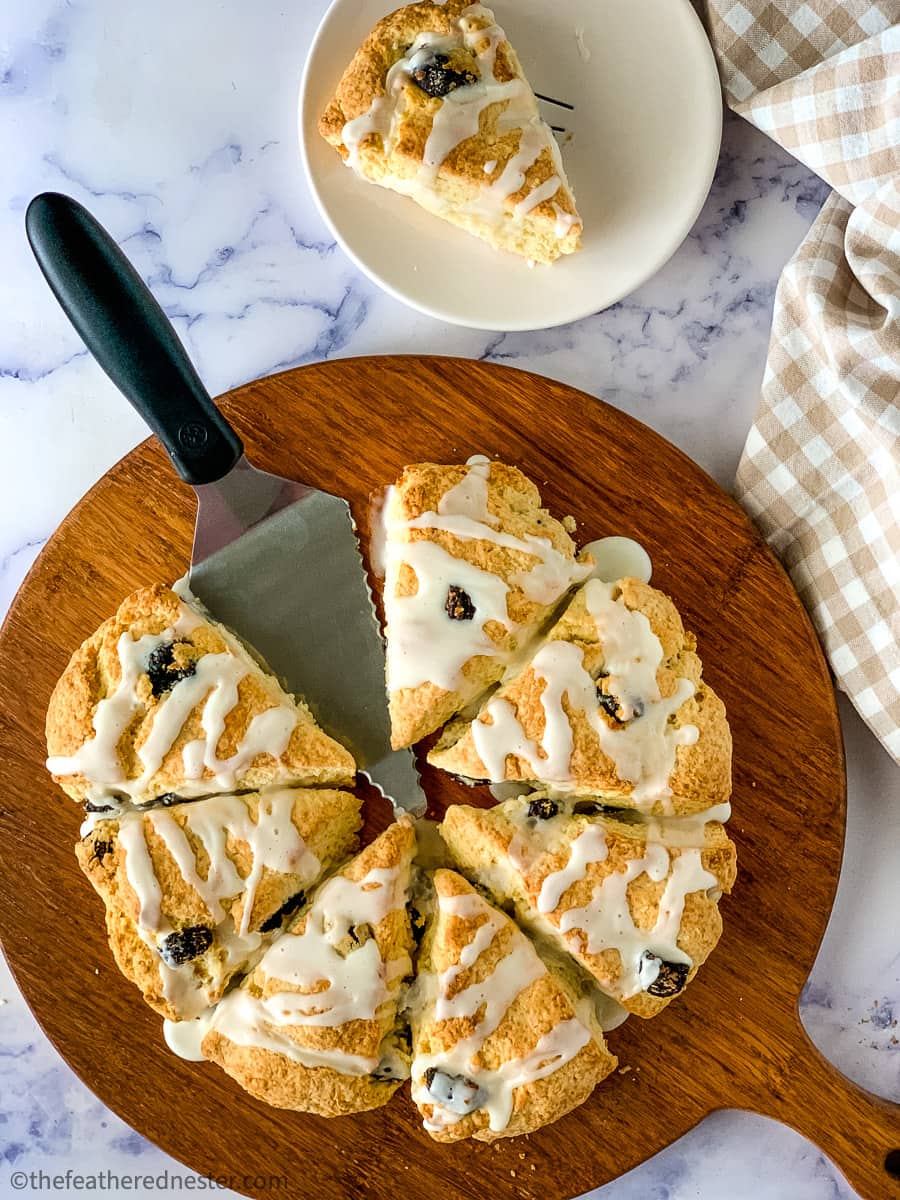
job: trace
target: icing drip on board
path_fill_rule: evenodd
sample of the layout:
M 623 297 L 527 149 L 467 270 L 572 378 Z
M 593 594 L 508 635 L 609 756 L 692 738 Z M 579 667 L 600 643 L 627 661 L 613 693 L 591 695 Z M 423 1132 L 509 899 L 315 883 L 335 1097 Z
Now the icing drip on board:
M 212 773 L 215 790 L 233 790 L 238 776 L 259 754 L 279 759 L 286 750 L 297 721 L 297 712 L 289 705 L 277 705 L 254 716 L 231 758 L 219 760 L 217 750 L 228 716 L 238 703 L 238 684 L 252 672 L 232 651 L 204 654 L 195 661 L 193 674 L 176 682 L 153 709 L 150 731 L 136 752 L 143 769 L 138 778 L 127 779 L 117 750 L 120 738 L 147 702 L 137 698 L 137 683 L 145 674 L 152 651 L 186 636 L 205 622 L 183 602 L 177 622 L 160 635 L 146 635 L 137 639 L 124 632 L 116 644 L 121 676 L 113 693 L 98 702 L 92 721 L 94 733 L 73 756 L 47 758 L 47 769 L 56 776 L 82 775 L 91 783 L 91 800 L 125 796 L 140 800 L 178 738 L 194 709 L 203 702 L 201 723 L 205 737 L 188 742 L 181 751 L 186 784 L 179 789 L 186 797 L 196 790 L 206 770 Z
M 499 519 L 488 508 L 491 461 L 478 454 L 468 460 L 465 477 L 441 496 L 435 512 L 427 512 L 409 521 L 390 519 L 391 501 L 385 506 L 387 534 L 385 551 L 387 636 L 387 683 L 390 692 L 432 683 L 450 692 L 462 686 L 462 667 L 475 656 L 509 657 L 485 629 L 490 624 L 514 635 L 518 628 L 507 613 L 510 587 L 519 587 L 530 601 L 545 606 L 556 602 L 572 584 L 591 570 L 558 552 L 548 539 L 528 535 L 523 539 L 498 530 Z M 509 581 L 448 552 L 435 541 L 421 538 L 408 541 L 410 530 L 441 530 L 462 539 L 488 542 L 528 556 L 535 565 L 513 574 Z M 476 610 L 472 619 L 454 620 L 446 610 L 450 587 L 463 590 Z M 412 596 L 396 596 L 397 584 L 404 564 L 415 573 L 418 588 Z
M 336 875 L 319 889 L 300 933 L 286 932 L 276 939 L 256 966 L 263 979 L 263 995 L 256 997 L 244 987 L 231 992 L 218 1004 L 209 1026 L 235 1044 L 268 1050 L 308 1067 L 325 1066 L 346 1075 L 361 1076 L 374 1071 L 380 1058 L 354 1055 L 335 1049 L 300 1046 L 286 1032 L 293 1027 L 337 1027 L 352 1021 L 375 1021 L 392 993 L 392 983 L 409 970 L 409 960 L 404 956 L 385 964 L 374 936 L 348 949 L 347 940 L 353 929 L 379 924 L 387 914 L 405 906 L 406 894 L 397 869 L 374 869 L 358 882 Z
M 591 576 L 607 583 L 613 583 L 626 578 L 635 578 L 645 583 L 649 583 L 652 576 L 652 562 L 647 552 L 641 544 L 627 537 L 613 536 L 590 542 L 583 548 L 583 554 L 592 556 L 595 564 Z
M 537 781 L 564 785 L 577 782 L 572 773 L 573 730 L 562 699 L 571 711 L 583 712 L 606 755 L 613 761 L 618 776 L 634 785 L 630 796 L 637 806 L 651 807 L 658 799 L 672 796 L 668 785 L 678 746 L 694 744 L 700 734 L 695 725 L 673 726 L 669 721 L 694 693 L 694 684 L 686 678 L 679 679 L 672 696 L 662 699 L 655 676 L 663 658 L 662 647 L 644 613 L 629 611 L 620 597 L 613 600 L 614 585 L 592 578 L 583 588 L 588 608 L 595 622 L 603 650 L 608 693 L 618 698 L 623 724 L 612 728 L 601 714 L 596 684 L 584 665 L 584 653 L 575 643 L 556 640 L 545 643 L 531 661 L 530 670 L 544 686 L 540 696 L 546 724 L 539 743 L 527 737 L 511 703 L 501 695 L 488 703 L 481 717 L 471 725 L 473 740 L 488 779 L 496 783 L 506 778 L 506 760 L 510 754 L 525 760 Z
M 437 976 L 433 1019 L 438 1022 L 481 1015 L 473 1032 L 442 1053 L 417 1055 L 412 1064 L 413 1099 L 419 1106 L 430 1105 L 433 1109 L 424 1126 L 435 1131 L 458 1122 L 468 1113 L 480 1109 L 487 1113 L 492 1131 L 504 1130 L 511 1118 L 516 1088 L 549 1075 L 571 1060 L 591 1038 L 590 1030 L 577 1018 L 565 1019 L 544 1035 L 528 1054 L 491 1071 L 478 1065 L 479 1052 L 486 1041 L 496 1030 L 518 995 L 547 971 L 528 939 L 517 929 L 508 954 L 501 959 L 487 977 L 455 992 L 456 981 L 461 973 L 471 967 L 490 946 L 499 930 L 509 922 L 475 893 L 468 893 L 453 897 L 438 896 L 441 917 L 471 921 L 484 917 L 459 955 L 459 960 Z M 437 1092 L 430 1090 L 424 1079 L 431 1067 L 439 1071 L 438 1080 L 456 1076 L 472 1082 L 463 1103 L 455 1103 L 446 1088 L 441 1094 L 440 1083 L 431 1083 Z
M 557 195 L 563 186 L 561 159 L 551 131 L 541 119 L 533 93 L 522 78 L 500 81 L 496 76 L 496 52 L 507 37 L 490 10 L 478 3 L 466 8 L 449 34 L 419 33 L 405 54 L 391 66 L 386 75 L 384 94 L 374 100 L 367 111 L 344 124 L 341 137 L 347 152 L 347 165 L 362 174 L 360 147 L 371 135 L 379 136 L 387 154 L 396 141 L 397 129 L 403 114 L 405 88 L 413 81 L 413 73 L 431 63 L 435 55 L 465 48 L 476 58 L 479 80 L 455 88 L 439 99 L 423 152 L 423 160 L 414 180 L 392 176 L 388 185 L 398 192 L 411 196 L 426 208 L 439 214 L 449 206 L 436 187 L 440 168 L 461 144 L 479 134 L 482 115 L 491 105 L 504 105 L 498 118 L 497 134 L 519 132 L 519 144 L 494 182 L 466 206 L 464 212 L 489 226 L 520 225 L 532 210 Z M 526 186 L 527 173 L 546 149 L 559 169 L 515 204 L 508 201 Z M 578 218 L 564 213 L 555 223 L 554 234 L 559 241 L 567 237 Z M 496 158 L 484 163 L 485 174 L 492 174 L 497 166 Z

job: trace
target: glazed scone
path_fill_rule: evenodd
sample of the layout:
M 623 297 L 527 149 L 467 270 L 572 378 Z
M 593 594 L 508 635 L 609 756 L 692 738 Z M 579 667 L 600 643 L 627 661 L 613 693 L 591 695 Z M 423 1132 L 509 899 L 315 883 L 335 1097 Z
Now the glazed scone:
M 183 799 L 212 794 L 270 787 L 351 784 L 356 770 L 351 754 L 319 729 L 304 702 L 287 694 L 234 635 L 213 620 L 195 601 L 183 601 L 171 588 L 157 585 L 138 590 L 76 651 L 53 692 L 46 717 L 47 767 L 69 796 L 88 803 L 92 810 L 149 803 L 163 796 Z
M 575 561 L 575 545 L 562 523 L 542 508 L 538 488 L 516 468 L 475 455 L 466 465 L 415 464 L 407 467 L 387 497 L 384 510 L 385 609 L 387 648 L 387 679 L 394 748 L 410 745 L 434 730 L 500 680 L 513 654 L 527 643 L 572 585 L 586 577 L 591 568 Z
M 428 760 L 449 772 L 475 780 L 533 782 L 561 792 L 603 797 L 607 803 L 656 815 L 687 815 L 728 801 L 731 791 L 731 737 L 723 703 L 701 678 L 702 667 L 693 635 L 686 633 L 674 604 L 665 594 L 636 579 L 627 578 L 611 584 L 592 578 L 578 593 L 528 664 L 492 696 L 474 721 L 448 726 Z
M 324 789 L 278 789 L 261 794 L 227 795 L 96 820 L 75 848 L 79 864 L 104 902 L 110 945 L 121 972 L 138 986 L 148 1004 L 167 1019 L 189 1019 L 220 998 L 232 977 L 258 955 L 324 872 L 352 852 L 361 822 L 359 799 L 347 792 Z
M 379 22 L 358 50 L 321 119 L 320 132 L 362 178 L 412 198 L 425 209 L 498 247 L 539 263 L 548 263 L 579 248 L 582 224 L 553 133 L 541 119 L 535 97 L 511 44 L 488 8 L 462 0 L 424 1 L 399 9 Z
M 717 899 L 732 889 L 736 874 L 736 852 L 720 821 L 692 818 L 644 822 L 615 817 L 589 801 L 562 801 L 537 793 L 505 802 L 488 811 L 457 805 L 449 807 L 440 830 L 452 860 L 462 872 L 488 889 L 501 902 L 512 901 L 521 924 L 565 949 L 596 981 L 601 990 L 633 1014 L 652 1018 L 683 990 L 715 946 L 723 929 Z
M 390 827 L 337 874 L 318 889 L 309 908 L 272 945 L 249 976 L 217 1006 L 202 1042 L 202 1055 L 223 1067 L 247 1092 L 273 1106 L 332 1117 L 384 1106 L 409 1073 L 409 1051 L 398 1023 L 398 999 L 411 973 L 413 941 L 407 905 L 416 840 L 412 820 L 405 818 Z
M 445 1143 L 471 1137 L 485 1141 L 528 1134 L 562 1117 L 585 1100 L 616 1065 L 590 1007 L 571 994 L 566 982 L 549 970 L 529 940 L 505 914 L 492 906 L 455 872 L 442 869 L 434 872 L 435 906 L 423 939 L 411 1009 L 413 1053 L 412 1094 L 431 1137 Z

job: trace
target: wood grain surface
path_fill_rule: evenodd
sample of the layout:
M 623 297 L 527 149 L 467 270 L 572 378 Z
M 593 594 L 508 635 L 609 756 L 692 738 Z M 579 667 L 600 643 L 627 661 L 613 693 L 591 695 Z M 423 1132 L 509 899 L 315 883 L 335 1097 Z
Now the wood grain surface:
M 4 775 L 0 806 L 0 938 L 19 985 L 47 1035 L 90 1088 L 133 1127 L 201 1174 L 230 1177 L 237 1190 L 265 1196 L 265 1176 L 286 1176 L 290 1197 L 465 1200 L 572 1197 L 621 1174 L 663 1148 L 716 1108 L 742 1108 L 778 1117 L 818 1143 L 866 1200 L 900 1197 L 900 1182 L 885 1170 L 885 1158 L 900 1145 L 900 1110 L 854 1087 L 818 1056 L 799 1023 L 797 1005 L 833 904 L 844 834 L 845 782 L 842 746 L 831 682 L 812 628 L 785 574 L 738 507 L 693 463 L 652 431 L 601 402 L 564 385 L 510 369 L 448 358 L 371 358 L 314 365 L 249 384 L 221 399 L 256 464 L 348 497 L 366 543 L 369 495 L 414 460 L 458 462 L 479 451 L 518 465 L 540 485 L 546 503 L 556 514 L 574 513 L 582 542 L 614 533 L 637 537 L 652 554 L 655 584 L 672 595 L 698 640 L 706 677 L 726 703 L 735 741 L 732 836 L 740 853 L 738 887 L 723 903 L 724 939 L 685 995 L 650 1022 L 632 1018 L 608 1039 L 623 1066 L 576 1113 L 523 1140 L 441 1146 L 427 1138 L 405 1088 L 385 1110 L 333 1121 L 266 1108 L 213 1066 L 180 1061 L 165 1049 L 159 1021 L 115 968 L 104 938 L 101 904 L 79 872 L 72 852 L 80 820 L 78 807 L 54 787 L 44 768 L 44 714 L 52 688 L 72 652 L 134 587 L 183 575 L 189 560 L 195 502 L 154 441 L 147 441 L 115 466 L 78 505 L 47 544 L 12 606 L 0 639 L 0 746 Z M 426 767 L 423 775 L 435 816 L 452 802 L 492 803 L 486 791 L 469 789 Z M 385 805 L 371 803 L 367 831 L 386 823 Z

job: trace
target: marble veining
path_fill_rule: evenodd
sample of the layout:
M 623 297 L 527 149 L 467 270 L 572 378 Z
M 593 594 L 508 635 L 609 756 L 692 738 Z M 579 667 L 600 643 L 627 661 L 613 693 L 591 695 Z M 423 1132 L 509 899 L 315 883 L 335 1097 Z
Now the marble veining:
M 260 0 L 252 6 L 215 0 L 157 0 L 152 9 L 115 0 L 0 0 L 0 145 L 5 171 L 0 196 L 0 463 L 8 502 L 0 506 L 0 612 L 4 610 L 47 537 L 76 500 L 113 462 L 145 436 L 144 426 L 88 357 L 40 278 L 23 237 L 23 211 L 34 192 L 53 187 L 84 201 L 123 244 L 174 322 L 214 394 L 254 377 L 317 359 L 383 352 L 437 352 L 513 364 L 563 380 L 607 399 L 656 428 L 729 487 L 757 400 L 777 277 L 828 193 L 820 181 L 769 140 L 734 118 L 727 119 L 719 166 L 709 199 L 683 247 L 658 275 L 610 311 L 549 332 L 496 334 L 446 326 L 407 310 L 372 286 L 337 249 L 306 191 L 296 146 L 295 109 L 301 63 L 327 0 Z M 845 1073 L 882 1095 L 900 1100 L 900 944 L 885 914 L 900 910 L 900 802 L 897 772 L 846 703 L 841 706 L 851 779 L 846 859 L 837 906 L 801 1009 L 810 1035 Z M 39 1031 L 5 966 L 0 963 L 0 1197 L 12 1196 L 12 1169 L 91 1170 L 100 1154 L 110 1170 L 187 1173 L 108 1112 L 76 1079 Z M 850 1200 L 853 1193 L 818 1149 L 780 1125 L 749 1114 L 722 1112 L 633 1173 L 591 1195 L 606 1200 L 782 1200 Z

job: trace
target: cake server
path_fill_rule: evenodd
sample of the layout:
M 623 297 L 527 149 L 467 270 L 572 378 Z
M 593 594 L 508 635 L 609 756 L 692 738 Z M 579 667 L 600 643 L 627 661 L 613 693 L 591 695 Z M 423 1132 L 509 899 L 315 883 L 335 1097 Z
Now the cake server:
M 195 489 L 198 505 L 190 573 L 190 590 L 221 620 L 255 648 L 289 687 L 307 700 L 323 727 L 352 751 L 361 769 L 398 809 L 424 813 L 425 802 L 411 750 L 392 751 L 384 677 L 385 650 L 372 602 L 349 506 L 344 499 L 255 468 L 244 455 L 241 440 L 211 400 L 168 318 L 116 243 L 83 206 L 64 194 L 45 193 L 33 198 L 26 215 L 26 232 L 35 257 L 54 294 L 95 359 L 158 436 L 180 477 Z

